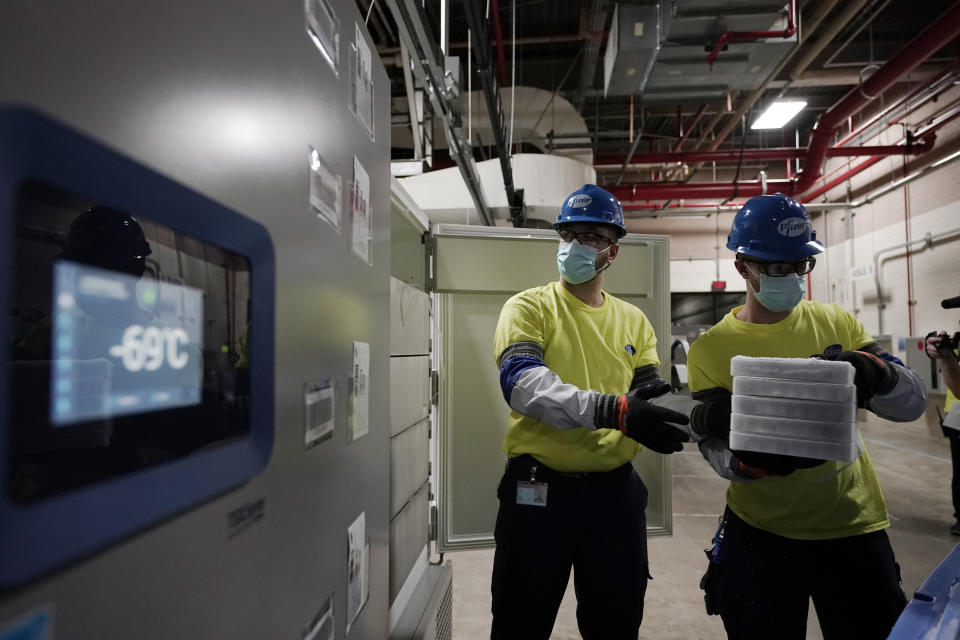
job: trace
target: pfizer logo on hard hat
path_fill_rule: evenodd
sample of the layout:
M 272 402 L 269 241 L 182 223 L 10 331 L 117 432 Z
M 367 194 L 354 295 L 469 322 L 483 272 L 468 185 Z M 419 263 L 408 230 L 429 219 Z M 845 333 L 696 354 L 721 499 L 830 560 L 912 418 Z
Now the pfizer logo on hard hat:
M 777 226 L 777 230 L 780 235 L 787 237 L 794 237 L 802 235 L 808 231 L 809 227 L 809 222 L 803 218 L 799 217 L 792 217 L 780 221 Z
M 581 194 L 570 197 L 567 204 L 571 208 L 584 208 L 588 206 L 592 203 L 592 198 L 590 195 Z

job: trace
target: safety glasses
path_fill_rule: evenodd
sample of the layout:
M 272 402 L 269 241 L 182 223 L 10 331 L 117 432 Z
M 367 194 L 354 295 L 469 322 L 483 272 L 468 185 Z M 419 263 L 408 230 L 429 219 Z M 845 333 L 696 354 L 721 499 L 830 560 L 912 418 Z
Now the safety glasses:
M 576 239 L 583 245 L 592 247 L 601 250 L 605 249 L 614 244 L 614 241 L 605 236 L 595 233 L 587 231 L 578 232 L 568 229 L 559 229 L 558 234 L 562 241 L 568 243 Z
M 783 262 L 764 262 L 752 260 L 745 260 L 745 264 L 754 266 L 758 271 L 768 276 L 775 277 L 780 277 L 793 274 L 804 275 L 812 271 L 816 263 L 816 259 L 811 257 L 800 260 Z

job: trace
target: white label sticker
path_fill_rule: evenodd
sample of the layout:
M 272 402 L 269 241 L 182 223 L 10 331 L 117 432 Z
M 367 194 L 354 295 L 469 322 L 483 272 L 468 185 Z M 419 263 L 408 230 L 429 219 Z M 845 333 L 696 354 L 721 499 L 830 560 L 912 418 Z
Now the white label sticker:
M 305 408 L 305 446 L 309 448 L 332 436 L 335 425 L 334 405 L 335 401 L 335 380 L 330 379 L 317 382 L 305 384 L 304 404 Z
M 306 29 L 308 34 L 335 74 L 339 75 L 339 36 L 340 22 L 327 0 L 305 0 L 305 9 Z
M 317 151 L 311 147 L 309 156 L 310 172 L 310 190 L 309 197 L 311 209 L 319 217 L 325 220 L 338 231 L 340 230 L 342 213 L 342 181 L 341 177 L 328 168 Z
M 351 89 L 349 99 L 349 107 L 359 120 L 367 134 L 374 140 L 374 86 L 372 76 L 371 50 L 363 36 L 360 26 L 355 24 L 355 40 L 351 48 Z
M 370 363 L 370 357 L 369 344 L 364 342 L 353 342 L 353 349 L 354 362 L 351 395 L 351 417 L 350 440 L 355 440 L 367 434 L 369 430 L 369 396 L 368 379 Z
M 367 263 L 371 265 L 370 247 L 372 231 L 372 219 L 369 200 L 370 190 L 370 181 L 369 176 L 359 160 L 355 156 L 354 161 L 354 176 L 351 201 L 352 221 L 352 230 L 351 247 L 353 252 Z
M 369 548 L 366 542 L 365 529 L 365 513 L 362 512 L 348 528 L 348 568 L 346 616 L 348 633 L 367 599 L 368 591 L 368 564 Z

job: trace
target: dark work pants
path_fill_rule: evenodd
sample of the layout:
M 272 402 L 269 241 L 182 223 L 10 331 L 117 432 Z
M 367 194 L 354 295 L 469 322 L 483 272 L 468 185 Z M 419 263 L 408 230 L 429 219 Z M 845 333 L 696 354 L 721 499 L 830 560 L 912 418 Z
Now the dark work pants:
M 952 474 L 951 489 L 954 512 L 954 518 L 960 523 L 960 431 L 950 428 L 944 427 L 943 431 L 948 439 L 950 445 L 952 464 Z
M 526 456 L 512 459 L 497 489 L 500 503 L 495 532 L 496 546 L 492 580 L 492 639 L 545 640 L 549 638 L 573 566 L 577 606 L 578 625 L 584 640 L 636 640 L 643 613 L 643 603 L 648 577 L 645 510 L 648 490 L 629 464 L 604 474 L 570 477 L 553 472 Z M 545 507 L 516 504 L 517 481 L 529 481 L 531 464 L 538 464 L 535 481 L 548 483 L 547 503 Z
M 801 640 L 805 638 L 809 599 L 813 598 L 824 640 L 876 640 L 885 639 L 907 602 L 900 585 L 899 569 L 885 531 L 829 540 L 804 541 L 785 538 L 750 526 L 728 509 L 728 523 L 720 551 L 718 593 L 722 618 L 729 638 L 733 640 Z

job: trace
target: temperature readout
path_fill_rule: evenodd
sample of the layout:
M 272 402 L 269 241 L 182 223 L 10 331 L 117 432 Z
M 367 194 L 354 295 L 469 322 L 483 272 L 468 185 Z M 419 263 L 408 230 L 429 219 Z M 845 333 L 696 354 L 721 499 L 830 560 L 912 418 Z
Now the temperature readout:
M 54 316 L 52 321 L 51 422 L 59 425 L 196 404 L 201 401 L 203 329 L 203 291 L 196 288 L 144 278 L 62 260 L 55 264 Z

